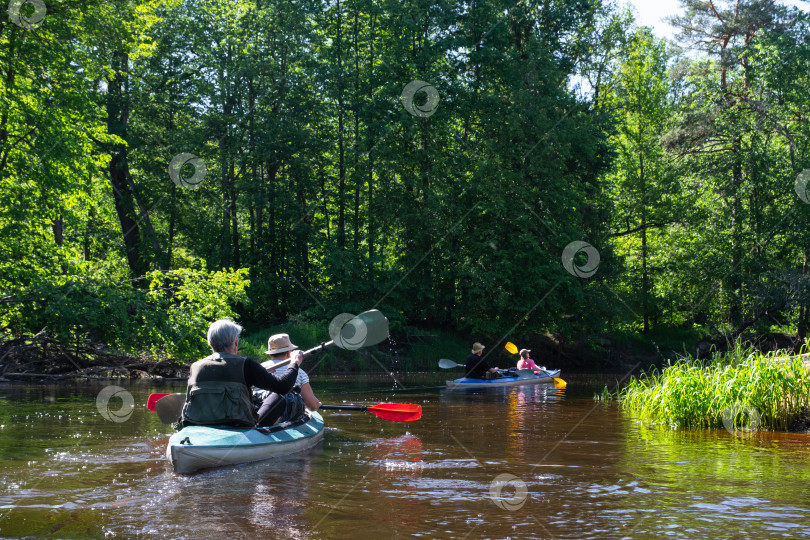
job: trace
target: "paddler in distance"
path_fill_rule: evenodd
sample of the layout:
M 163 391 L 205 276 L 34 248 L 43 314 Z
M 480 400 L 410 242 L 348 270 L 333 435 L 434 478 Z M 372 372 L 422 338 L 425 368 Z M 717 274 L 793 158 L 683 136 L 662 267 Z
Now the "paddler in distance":
M 499 368 L 495 367 L 490 367 L 487 362 L 483 359 L 482 355 L 484 347 L 481 343 L 477 342 L 472 345 L 472 353 L 466 358 L 466 378 L 491 379 L 498 377 Z
M 520 359 L 517 364 L 517 369 L 521 370 L 524 369 L 531 369 L 536 374 L 547 369 L 544 367 L 538 367 L 534 361 L 528 356 L 531 350 L 523 349 L 519 351 Z

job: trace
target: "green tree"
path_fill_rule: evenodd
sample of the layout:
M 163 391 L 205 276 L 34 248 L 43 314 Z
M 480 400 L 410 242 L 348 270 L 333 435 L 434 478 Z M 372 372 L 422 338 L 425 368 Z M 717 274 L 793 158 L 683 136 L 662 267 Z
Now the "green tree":
M 628 250 L 641 279 L 636 280 L 627 275 L 622 278 L 633 283 L 639 282 L 640 304 L 643 332 L 649 332 L 651 311 L 657 311 L 652 291 L 652 283 L 656 274 L 650 267 L 650 232 L 678 221 L 678 210 L 673 207 L 673 198 L 679 190 L 674 180 L 673 168 L 661 145 L 660 137 L 666 130 L 673 108 L 672 93 L 667 66 L 669 57 L 665 43 L 655 38 L 649 28 L 639 28 L 633 35 L 623 53 L 623 60 L 617 72 L 609 106 L 616 114 L 617 131 L 613 141 L 617 154 L 613 172 L 610 176 L 615 212 L 612 217 L 616 232 L 611 234 L 622 251 Z M 639 238 L 640 246 L 634 246 L 633 237 Z

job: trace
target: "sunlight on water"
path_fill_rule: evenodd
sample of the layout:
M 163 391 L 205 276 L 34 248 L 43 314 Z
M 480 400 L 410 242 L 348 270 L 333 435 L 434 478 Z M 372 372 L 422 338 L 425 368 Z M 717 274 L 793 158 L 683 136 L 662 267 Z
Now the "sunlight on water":
M 95 399 L 100 387 L 18 387 L 0 391 L 0 537 L 200 537 L 339 538 L 415 536 L 429 538 L 529 537 L 626 538 L 661 537 L 766 538 L 810 535 L 810 435 L 764 433 L 742 440 L 724 431 L 680 431 L 639 425 L 612 406 L 591 400 L 592 389 L 571 384 L 564 390 L 545 385 L 479 391 L 447 392 L 440 389 L 360 395 L 354 384 L 319 386 L 312 383 L 323 402 L 369 404 L 385 400 L 422 404 L 423 420 L 411 423 L 388 423 L 369 414 L 325 411 L 327 427 L 323 441 L 308 451 L 253 464 L 221 468 L 186 476 L 173 474 L 163 455 L 170 430 L 142 406 L 152 388 L 130 386 L 137 406 L 126 423 L 107 422 L 96 409 Z

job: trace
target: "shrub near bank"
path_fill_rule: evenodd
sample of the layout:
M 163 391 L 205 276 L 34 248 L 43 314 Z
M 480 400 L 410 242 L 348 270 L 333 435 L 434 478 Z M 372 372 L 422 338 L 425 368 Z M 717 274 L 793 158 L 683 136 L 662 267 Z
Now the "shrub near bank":
M 801 355 L 792 357 L 783 352 L 762 353 L 738 344 L 730 352 L 716 353 L 707 360 L 697 360 L 691 357 L 672 364 L 660 371 L 655 369 L 633 380 L 616 393 L 622 408 L 646 421 L 680 427 L 720 428 L 724 426 L 724 414 L 727 425 L 746 426 L 755 414 L 760 429 L 787 430 L 810 403 L 810 372 Z
M 246 289 L 249 283 L 246 269 L 214 271 L 184 268 L 165 272 L 153 271 L 135 280 L 120 281 L 110 277 L 90 275 L 56 276 L 38 279 L 8 295 L 0 305 L 0 342 L 13 338 L 32 336 L 45 331 L 52 340 L 74 347 L 90 343 L 103 344 L 105 348 L 136 356 L 147 354 L 191 362 L 208 353 L 206 334 L 209 322 L 224 317 L 236 318 L 235 304 L 247 301 Z

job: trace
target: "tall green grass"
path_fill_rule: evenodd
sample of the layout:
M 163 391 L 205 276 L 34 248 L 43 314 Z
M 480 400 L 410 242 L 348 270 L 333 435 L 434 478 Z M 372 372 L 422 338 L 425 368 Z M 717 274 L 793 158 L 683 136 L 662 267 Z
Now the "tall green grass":
M 690 357 L 669 365 L 661 371 L 654 369 L 631 381 L 615 393 L 622 408 L 646 421 L 680 427 L 694 427 L 717 428 L 724 426 L 723 415 L 735 426 L 746 425 L 746 417 L 757 416 L 760 429 L 787 430 L 791 423 L 810 402 L 810 371 L 799 357 L 788 358 L 788 354 L 782 351 L 763 353 L 737 343 L 733 349 L 724 353 L 716 353 L 708 360 L 697 360 Z

